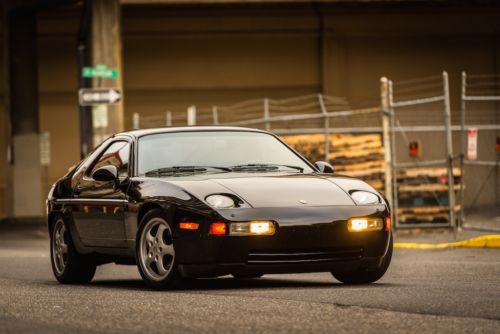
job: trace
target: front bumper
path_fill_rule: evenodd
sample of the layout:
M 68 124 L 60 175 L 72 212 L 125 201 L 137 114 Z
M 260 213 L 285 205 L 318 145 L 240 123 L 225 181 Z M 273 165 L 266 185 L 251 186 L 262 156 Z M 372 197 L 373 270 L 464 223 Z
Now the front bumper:
M 246 263 L 227 263 L 205 264 L 183 264 L 179 265 L 180 274 L 184 277 L 214 277 L 232 274 L 246 275 L 259 274 L 276 274 L 299 273 L 328 272 L 340 272 L 353 271 L 361 269 L 371 270 L 380 267 L 383 257 L 378 257 L 374 258 L 363 258 L 355 260 L 347 260 L 319 263 L 295 263 L 267 265 L 250 265 Z
M 354 217 L 378 216 L 383 217 L 389 215 L 386 206 L 353 206 L 331 207 L 227 210 L 224 215 L 232 221 L 246 221 L 256 219 L 268 219 L 277 222 L 278 227 L 274 235 L 248 236 L 209 236 L 207 225 L 196 233 L 184 233 L 175 240 L 177 259 L 182 276 L 210 277 L 231 274 L 260 274 L 314 272 L 340 272 L 365 268 L 369 270 L 379 266 L 388 249 L 391 232 L 386 230 L 355 233 L 347 231 L 347 219 Z

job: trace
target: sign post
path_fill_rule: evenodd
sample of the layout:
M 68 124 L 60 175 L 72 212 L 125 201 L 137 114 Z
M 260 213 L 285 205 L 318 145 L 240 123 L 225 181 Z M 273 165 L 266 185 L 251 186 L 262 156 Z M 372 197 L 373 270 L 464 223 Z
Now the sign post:
M 45 197 L 48 193 L 50 188 L 49 179 L 49 168 L 51 161 L 50 138 L 50 132 L 42 132 L 40 135 L 40 164 L 43 169 L 43 181 L 42 190 Z
M 115 79 L 119 77 L 119 71 L 118 69 L 108 68 L 108 66 L 104 64 L 99 64 L 94 67 L 83 67 L 82 72 L 82 76 L 86 78 L 98 78 L 96 77 L 105 78 L 111 78 Z
M 84 88 L 79 90 L 79 102 L 81 106 L 90 106 L 102 104 L 116 104 L 120 102 L 122 98 L 122 95 L 120 90 L 116 88 Z
M 478 134 L 477 132 L 477 128 L 469 128 L 468 131 L 467 153 L 467 159 L 470 160 L 477 160 L 477 138 Z

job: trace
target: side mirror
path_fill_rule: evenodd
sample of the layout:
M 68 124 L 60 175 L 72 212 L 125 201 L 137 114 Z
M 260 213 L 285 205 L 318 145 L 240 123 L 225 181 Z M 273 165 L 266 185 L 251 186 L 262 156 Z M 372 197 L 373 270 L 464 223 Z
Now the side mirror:
M 92 177 L 94 180 L 99 181 L 116 181 L 118 178 L 118 170 L 116 166 L 111 165 L 107 165 L 99 168 L 95 171 L 93 172 Z
M 333 174 L 334 172 L 334 167 L 330 164 L 327 162 L 321 161 L 317 161 L 319 162 L 315 162 L 315 167 L 322 173 L 326 173 Z

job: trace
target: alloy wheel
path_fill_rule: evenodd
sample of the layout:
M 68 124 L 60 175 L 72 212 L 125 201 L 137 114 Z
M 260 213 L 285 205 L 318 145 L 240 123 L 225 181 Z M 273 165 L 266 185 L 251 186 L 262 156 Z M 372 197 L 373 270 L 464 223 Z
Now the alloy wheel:
M 173 268 L 175 256 L 175 252 L 173 244 L 173 240 L 172 231 L 168 223 L 164 220 L 158 217 L 157 217 L 150 220 L 146 225 L 142 231 L 140 239 L 140 261 L 145 273 L 151 280 L 160 281 L 168 277 Z
M 66 227 L 62 219 L 58 219 L 54 226 L 52 242 L 52 254 L 54 265 L 56 271 L 59 275 L 63 273 L 68 263 L 69 251 L 68 253 L 67 232 Z

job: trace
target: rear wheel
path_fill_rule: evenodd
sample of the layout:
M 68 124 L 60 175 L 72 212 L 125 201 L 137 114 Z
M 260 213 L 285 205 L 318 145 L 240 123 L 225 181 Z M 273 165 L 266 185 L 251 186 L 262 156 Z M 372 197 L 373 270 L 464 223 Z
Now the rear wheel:
M 72 242 L 70 232 L 64 220 L 61 216 L 56 216 L 54 224 L 51 234 L 51 262 L 54 275 L 59 282 L 64 284 L 79 283 L 87 283 L 91 281 L 95 275 L 96 267 L 95 263 L 90 256 L 78 254 Z
M 391 234 L 389 248 L 386 255 L 383 260 L 381 266 L 373 270 L 359 270 L 351 272 L 331 273 L 335 278 L 341 282 L 347 284 L 366 284 L 375 282 L 382 278 L 386 272 L 390 264 L 392 258 L 393 248 L 393 239 Z
M 152 288 L 160 290 L 174 288 L 180 281 L 180 275 L 178 271 L 174 246 L 172 228 L 160 210 L 152 210 L 146 214 L 142 220 L 137 234 L 136 243 L 136 255 L 139 272 L 147 285 Z

